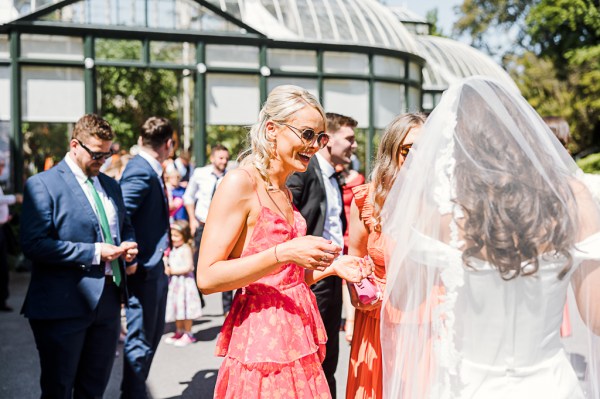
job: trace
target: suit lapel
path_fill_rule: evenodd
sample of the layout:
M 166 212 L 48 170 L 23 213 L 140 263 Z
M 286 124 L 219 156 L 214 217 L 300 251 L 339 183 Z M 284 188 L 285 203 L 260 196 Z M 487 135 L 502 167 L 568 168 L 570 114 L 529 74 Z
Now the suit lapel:
M 316 177 L 319 183 L 319 187 L 321 188 L 321 193 L 319 205 L 320 205 L 321 215 L 323 215 L 323 221 L 324 221 L 327 209 L 327 198 L 322 172 L 320 168 L 319 163 L 314 155 L 309 165 L 312 169 L 312 171 Z
M 96 215 L 82 188 L 71 170 L 63 159 L 56 167 L 64 181 L 66 185 L 71 191 L 79 203 L 80 207 L 83 211 L 91 220 L 96 231 L 97 237 L 102 237 L 98 220 Z
M 320 193 L 309 193 L 310 196 L 314 195 L 318 195 L 319 201 L 319 210 L 320 210 L 313 233 L 317 235 L 322 235 L 324 230 L 325 221 L 327 209 L 327 197 L 323 178 L 319 163 L 316 157 L 314 155 L 309 163 L 309 167 L 307 171 L 313 174 L 316 178 L 318 182 L 318 185 L 321 191 Z

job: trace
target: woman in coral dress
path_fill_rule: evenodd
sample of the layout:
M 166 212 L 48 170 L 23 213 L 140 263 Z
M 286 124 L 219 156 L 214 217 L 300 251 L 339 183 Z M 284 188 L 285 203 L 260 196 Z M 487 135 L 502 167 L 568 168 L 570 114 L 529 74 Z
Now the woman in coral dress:
M 420 114 L 403 114 L 390 123 L 383 135 L 379 148 L 372 183 L 353 188 L 354 198 L 351 209 L 349 243 L 349 254 L 362 257 L 368 255 L 374 264 L 373 279 L 383 292 L 385 287 L 386 277 L 384 254 L 384 240 L 381 232 L 379 215 L 388 192 L 414 141 L 420 133 L 420 128 L 424 122 L 424 116 Z M 365 398 L 382 398 L 382 369 L 380 335 L 380 310 L 381 302 L 368 306 L 356 303 L 354 331 L 351 348 L 346 395 L 346 399 Z
M 305 236 L 307 224 L 292 204 L 290 193 L 285 184 L 287 177 L 293 172 L 306 170 L 311 157 L 328 142 L 328 135 L 323 134 L 325 115 L 317 99 L 305 90 L 296 86 L 279 86 L 270 93 L 256 123 L 250 130 L 251 151 L 243 159 L 240 167 L 228 173 L 217 190 L 210 207 L 201 245 L 197 276 L 197 284 L 204 294 L 237 289 L 230 313 L 226 319 L 217 343 L 216 354 L 224 357 L 215 388 L 215 398 L 331 398 L 329 390 L 321 365 L 327 338 L 314 296 L 307 285 L 334 274 L 351 281 L 358 281 L 370 273 L 369 267 L 362 266 L 359 257 L 338 256 L 342 249 L 321 237 Z

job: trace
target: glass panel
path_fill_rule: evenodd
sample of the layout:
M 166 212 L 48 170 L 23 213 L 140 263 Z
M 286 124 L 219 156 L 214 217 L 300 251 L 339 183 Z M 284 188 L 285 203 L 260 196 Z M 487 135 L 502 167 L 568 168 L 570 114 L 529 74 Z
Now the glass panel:
M 21 37 L 21 58 L 47 59 L 70 60 L 84 60 L 83 49 L 83 39 L 80 37 L 54 36 L 50 35 L 24 34 Z
M 313 41 L 317 39 L 317 30 L 307 1 L 297 1 L 296 5 L 299 14 L 302 21 L 302 38 L 307 41 Z
M 181 30 L 188 30 L 210 32 L 229 32 L 244 33 L 243 29 L 231 23 L 192 0 L 83 0 L 64 7 L 40 18 L 42 20 L 55 22 L 68 23 L 103 25 Z
M 369 69 L 368 66 L 368 56 L 364 54 L 347 53 L 339 52 L 324 52 L 324 71 L 328 73 L 360 74 L 368 74 Z
M 5 34 L 0 34 L 0 59 L 9 59 L 10 55 L 9 36 Z
M 408 87 L 408 112 L 416 112 L 421 111 L 421 93 L 420 89 L 412 87 Z
M 210 156 L 210 152 L 209 149 L 216 144 L 219 143 L 225 146 L 230 151 L 230 159 L 228 168 L 231 168 L 242 151 L 246 148 L 248 128 L 247 125 L 209 125 L 207 128 L 207 149 L 206 154 L 207 160 Z
M 49 169 L 63 159 L 68 150 L 68 145 L 74 124 L 60 123 L 33 122 L 31 123 L 23 123 L 22 128 L 24 139 L 24 170 L 25 178 Z
M 409 63 L 409 79 L 421 82 L 421 68 L 418 64 L 414 63 L 410 62 L 412 63 Z
M 99 38 L 95 40 L 96 59 L 111 60 L 136 61 L 140 61 L 142 57 L 142 42 L 138 41 L 103 39 Z
M 128 148 L 137 143 L 139 128 L 148 116 L 156 115 L 167 118 L 178 132 L 182 132 L 181 118 L 187 118 L 184 123 L 188 124 L 192 123 L 186 115 L 189 111 L 182 107 L 189 107 L 189 100 L 182 100 L 186 97 L 193 96 L 193 86 L 184 82 L 192 80 L 190 76 L 182 78 L 189 71 L 181 71 L 173 70 L 98 66 L 96 70 L 98 90 L 99 112 L 113 127 L 117 134 L 119 142 L 123 148 Z
M 374 56 L 373 63 L 374 61 L 374 74 L 377 76 L 388 76 L 392 77 L 405 78 L 405 64 L 404 60 L 396 58 L 384 56 Z
M 279 85 L 287 85 L 289 84 L 299 86 L 305 89 L 312 94 L 318 98 L 318 87 L 316 79 L 303 78 L 277 77 L 270 77 L 267 81 L 268 92 L 269 92 Z
M 259 68 L 259 49 L 256 47 L 228 45 L 206 45 L 206 62 L 207 66 L 216 67 L 255 68 Z
M 55 0 L 14 0 L 13 4 L 15 9 L 19 14 L 21 16 L 28 14 L 41 8 L 51 3 L 55 2 Z M 11 3 L 13 2 L 8 2 Z
M 368 82 L 363 81 L 334 79 L 326 79 L 324 82 L 324 106 L 327 112 L 333 112 L 352 117 L 358 121 L 358 127 L 367 127 L 369 122 L 368 111 Z
M 75 122 L 84 114 L 85 98 L 84 92 L 83 69 L 76 68 L 28 67 L 22 67 L 22 121 L 51 122 Z
M 224 125 L 248 125 L 253 123 L 257 120 L 260 107 L 259 80 L 258 76 L 252 76 L 221 74 L 207 74 L 207 124 Z
M 358 171 L 364 175 L 365 173 L 367 154 L 367 148 L 366 144 L 368 136 L 368 129 L 355 129 L 355 139 L 357 143 L 357 147 L 354 155 L 356 159 L 352 158 L 354 165 L 352 166 L 358 166 Z
M 433 94 L 429 93 L 424 93 L 423 96 L 423 104 L 422 106 L 424 111 L 429 111 L 433 109 L 434 105 L 434 98 Z
M 405 93 L 405 89 L 404 85 L 388 83 L 376 82 L 374 88 L 374 98 L 375 128 L 383 128 L 397 115 L 405 112 L 406 108 L 404 103 Z
M 0 66 L 0 120 L 10 120 L 11 106 L 11 99 L 10 95 L 11 91 L 10 80 L 10 66 Z
M 283 71 L 306 72 L 317 72 L 317 55 L 315 51 L 305 50 L 272 49 L 271 49 L 268 49 L 267 54 L 268 64 L 270 68 Z
M 150 44 L 151 61 L 179 64 L 196 64 L 195 48 L 194 44 L 186 42 L 182 43 L 172 42 L 153 41 Z

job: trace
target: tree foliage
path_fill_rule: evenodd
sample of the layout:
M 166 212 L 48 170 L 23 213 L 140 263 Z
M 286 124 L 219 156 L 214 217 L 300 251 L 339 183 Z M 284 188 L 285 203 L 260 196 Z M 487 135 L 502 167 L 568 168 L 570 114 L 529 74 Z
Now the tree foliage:
M 429 35 L 445 37 L 446 36 L 442 30 L 439 26 L 438 8 L 434 8 L 431 10 L 427 11 L 426 16 L 426 20 L 429 24 L 430 26 Z
M 176 129 L 176 137 L 180 130 L 180 102 L 184 100 L 180 92 L 182 79 L 192 79 L 193 75 L 183 76 L 182 72 L 162 69 L 146 69 L 138 67 L 97 67 L 97 79 L 100 95 L 100 108 L 102 116 L 112 125 L 117 135 L 117 139 L 125 149 L 137 143 L 140 127 L 148 116 L 156 115 L 168 118 Z M 229 149 L 233 158 L 245 147 L 247 128 L 243 126 L 232 126 L 216 125 L 207 127 L 207 159 L 210 147 L 220 142 Z M 96 45 L 96 58 L 120 61 L 141 60 L 141 42 L 122 40 L 97 40 Z M 178 58 L 178 46 L 163 48 L 159 61 L 170 62 Z
M 500 32 L 512 34 L 516 39 L 513 46 L 507 49 L 502 55 L 506 67 L 526 98 L 542 116 L 552 115 L 565 117 L 569 122 L 574 140 L 572 151 L 577 152 L 588 152 L 600 146 L 600 6 L 595 0 L 465 0 L 457 10 L 461 16 L 455 25 L 456 33 L 470 35 L 474 46 L 493 54 L 493 49 L 488 45 Z
M 112 125 L 117 135 L 117 139 L 124 147 L 128 148 L 137 142 L 140 127 L 147 117 L 155 115 L 168 118 L 176 129 L 179 125 L 178 110 L 178 72 L 158 69 L 147 69 L 136 67 L 97 67 L 97 80 L 100 93 L 101 112 L 103 117 Z M 131 41 L 107 41 L 96 41 L 96 57 L 100 59 L 121 60 L 139 60 L 141 56 L 141 47 L 139 42 Z

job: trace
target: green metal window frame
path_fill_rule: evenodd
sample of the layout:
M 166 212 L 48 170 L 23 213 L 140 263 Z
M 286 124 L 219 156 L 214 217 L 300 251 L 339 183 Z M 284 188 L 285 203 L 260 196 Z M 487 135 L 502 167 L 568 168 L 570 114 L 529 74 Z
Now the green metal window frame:
M 10 42 L 10 60 L 0 61 L 0 65 L 11 65 L 11 144 L 14 187 L 18 191 L 22 190 L 24 181 L 18 176 L 23 176 L 23 151 L 21 94 L 21 70 L 22 66 L 81 67 L 84 71 L 85 101 L 85 112 L 97 112 L 96 89 L 96 67 L 106 66 L 174 70 L 190 70 L 196 80 L 193 107 L 197 122 L 194 127 L 194 154 L 198 164 L 204 164 L 206 160 L 205 148 L 207 131 L 206 88 L 206 73 L 233 74 L 251 74 L 259 77 L 260 104 L 267 98 L 267 81 L 269 77 L 311 78 L 316 80 L 320 99 L 323 104 L 324 79 L 338 79 L 367 81 L 369 86 L 369 99 L 366 158 L 366 172 L 370 172 L 374 153 L 373 140 L 376 131 L 374 116 L 374 90 L 376 82 L 395 83 L 405 86 L 405 105 L 422 110 L 423 99 L 422 74 L 425 60 L 419 56 L 402 51 L 364 46 L 284 41 L 269 39 L 231 16 L 218 10 L 221 15 L 226 14 L 229 21 L 247 30 L 246 34 L 217 35 L 184 31 L 158 30 L 142 28 L 130 28 L 67 24 L 36 20 L 41 16 L 77 1 L 67 0 L 54 4 L 0 27 L 0 33 L 8 33 Z M 25 33 L 77 37 L 84 38 L 84 61 L 23 58 L 20 53 L 21 36 Z M 206 48 L 208 44 L 257 46 L 259 50 L 258 68 L 234 68 L 210 67 L 206 65 Z M 268 49 L 309 50 L 316 52 L 317 67 L 316 72 L 291 72 L 268 67 L 267 53 Z M 138 61 L 95 60 L 95 39 L 138 40 L 142 42 L 142 59 Z M 151 61 L 149 49 L 151 41 L 186 42 L 195 44 L 196 64 L 176 64 Z M 323 63 L 324 54 L 328 51 L 364 54 L 368 56 L 368 73 L 364 75 L 324 72 Z M 374 73 L 374 59 L 375 55 L 392 57 L 404 62 L 404 77 L 378 76 Z M 420 91 L 419 104 L 409 104 L 409 86 Z M 417 65 L 421 71 L 420 80 L 409 79 L 410 63 Z M 203 6 L 215 8 L 202 0 L 194 0 Z M 204 65 L 203 72 L 198 71 L 198 65 Z M 268 68 L 268 74 L 260 73 Z

